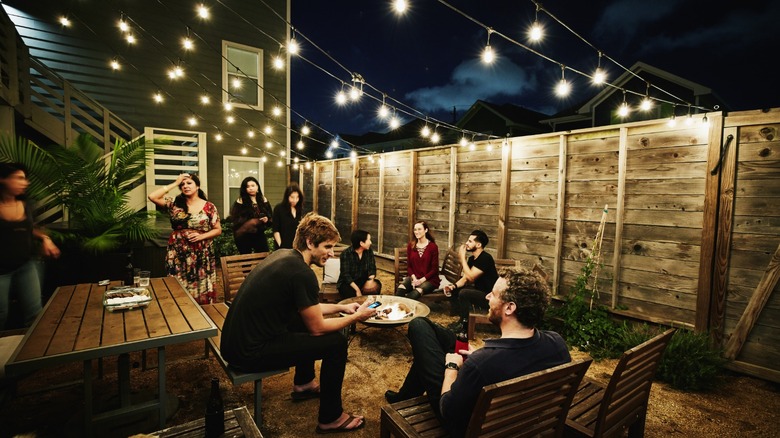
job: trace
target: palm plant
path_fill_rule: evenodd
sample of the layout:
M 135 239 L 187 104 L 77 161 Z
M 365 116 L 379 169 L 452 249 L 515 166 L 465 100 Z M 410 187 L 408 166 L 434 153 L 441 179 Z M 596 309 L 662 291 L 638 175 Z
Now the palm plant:
M 117 140 L 112 151 L 104 155 L 103 149 L 88 134 L 81 134 L 69 148 L 57 145 L 44 149 L 27 140 L 19 139 L 15 143 L 6 139 L 0 142 L 0 158 L 23 163 L 28 167 L 31 184 L 28 194 L 32 199 L 41 200 L 45 194 L 54 195 L 54 203 L 64 206 L 68 214 L 69 228 L 59 232 L 64 240 L 74 241 L 85 250 L 92 253 L 104 253 L 128 244 L 141 242 L 158 237 L 157 233 L 148 220 L 150 214 L 145 211 L 133 211 L 128 205 L 128 196 L 135 183 L 143 174 L 151 149 L 141 139 L 129 142 Z

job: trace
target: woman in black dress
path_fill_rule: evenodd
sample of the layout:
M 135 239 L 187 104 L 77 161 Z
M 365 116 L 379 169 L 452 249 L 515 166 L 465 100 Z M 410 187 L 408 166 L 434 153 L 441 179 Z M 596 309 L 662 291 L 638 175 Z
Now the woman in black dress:
M 282 202 L 275 206 L 273 213 L 273 220 L 274 238 L 279 248 L 292 248 L 292 246 L 296 231 L 298 225 L 305 213 L 304 208 L 304 194 L 296 183 L 292 183 L 285 190 Z
M 242 182 L 240 188 L 240 195 L 231 208 L 230 215 L 233 221 L 235 242 L 240 254 L 248 254 L 254 252 L 268 252 L 269 249 L 265 231 L 271 220 L 271 205 L 262 193 L 258 180 L 253 177 L 247 177 Z

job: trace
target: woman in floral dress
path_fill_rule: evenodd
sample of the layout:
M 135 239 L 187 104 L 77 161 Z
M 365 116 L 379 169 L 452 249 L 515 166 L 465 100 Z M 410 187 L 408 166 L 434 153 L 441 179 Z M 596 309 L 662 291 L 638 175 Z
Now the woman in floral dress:
M 176 277 L 201 305 L 216 301 L 216 261 L 212 240 L 222 233 L 220 219 L 215 205 L 207 200 L 205 194 L 200 188 L 200 181 L 197 175 L 180 174 L 174 183 L 163 187 L 149 194 L 149 200 L 158 206 L 166 208 L 170 214 L 173 231 L 169 237 L 166 258 L 166 270 L 168 275 Z M 182 193 L 173 199 L 165 195 L 177 185 Z

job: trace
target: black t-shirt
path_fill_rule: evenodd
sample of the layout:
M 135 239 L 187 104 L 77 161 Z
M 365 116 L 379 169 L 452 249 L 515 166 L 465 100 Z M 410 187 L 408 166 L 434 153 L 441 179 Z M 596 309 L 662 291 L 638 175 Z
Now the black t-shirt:
M 492 291 L 494 285 L 498 278 L 498 275 L 493 257 L 485 251 L 482 251 L 476 259 L 471 255 L 467 260 L 467 265 L 470 267 L 475 267 L 481 270 L 482 274 L 474 281 L 474 287 L 478 289 L 486 294 Z
M 0 274 L 7 274 L 19 268 L 32 258 L 33 252 L 33 221 L 31 212 L 26 203 L 24 205 L 25 215 L 23 219 L 19 221 L 10 221 L 0 220 L 0 240 L 8 250 L 0 251 Z
M 262 356 L 262 351 L 267 341 L 287 332 L 291 321 L 295 318 L 300 318 L 299 310 L 318 304 L 319 285 L 313 270 L 304 262 L 302 254 L 298 250 L 282 249 L 274 252 L 260 264 L 253 269 L 241 285 L 226 317 L 223 327 L 220 349 L 223 356 L 229 363 L 240 365 Z
M 274 232 L 279 232 L 281 241 L 280 248 L 292 248 L 292 246 L 297 228 L 298 225 L 305 213 L 300 206 L 296 211 L 297 215 L 293 216 L 290 208 L 281 203 L 276 205 L 273 211 L 273 218 L 272 220 Z

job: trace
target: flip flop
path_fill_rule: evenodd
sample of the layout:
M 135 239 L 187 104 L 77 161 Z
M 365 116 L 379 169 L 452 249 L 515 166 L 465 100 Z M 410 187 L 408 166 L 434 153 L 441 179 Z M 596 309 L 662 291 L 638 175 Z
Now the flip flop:
M 321 397 L 320 396 L 319 386 L 315 389 L 310 389 L 298 392 L 299 391 L 295 391 L 291 392 L 291 398 L 294 402 L 298 402 L 312 399 Z
M 323 429 L 318 425 L 315 430 L 316 433 L 319 434 L 342 433 L 355 431 L 361 429 L 365 426 L 366 422 L 366 418 L 363 418 L 361 423 L 357 426 L 352 428 L 347 428 L 348 425 L 354 421 L 357 417 L 350 414 L 346 420 L 340 425 L 336 428 L 330 429 Z

